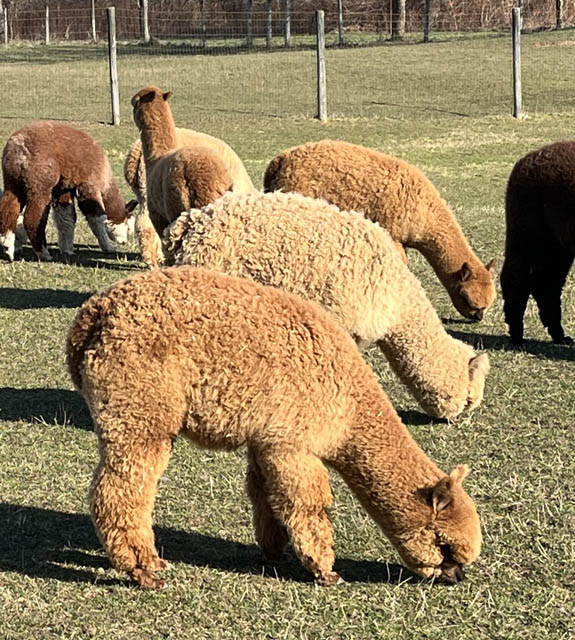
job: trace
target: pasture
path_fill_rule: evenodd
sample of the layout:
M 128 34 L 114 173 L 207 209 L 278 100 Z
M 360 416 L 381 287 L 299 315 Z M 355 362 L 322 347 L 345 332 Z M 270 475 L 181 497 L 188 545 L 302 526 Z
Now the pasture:
M 393 404 L 422 448 L 446 471 L 465 461 L 473 468 L 465 488 L 477 502 L 484 533 L 483 553 L 462 584 L 450 588 L 417 580 L 401 567 L 396 553 L 336 475 L 332 474 L 336 505 L 332 508 L 338 569 L 348 584 L 330 588 L 315 587 L 291 553 L 276 567 L 264 565 L 253 539 L 250 508 L 244 492 L 245 455 L 198 450 L 180 439 L 160 486 L 155 511 L 157 546 L 172 565 L 166 591 L 148 593 L 132 587 L 110 567 L 94 533 L 87 510 L 87 491 L 97 458 L 97 442 L 86 407 L 72 387 L 64 366 L 64 339 L 77 308 L 91 293 L 143 268 L 134 243 L 105 258 L 81 219 L 76 234 L 80 245 L 76 263 L 37 263 L 28 247 L 23 261 L 0 263 L 0 638 L 35 640 L 89 638 L 156 640 L 165 639 L 351 639 L 572 638 L 575 627 L 575 520 L 573 439 L 575 431 L 574 347 L 552 345 L 530 302 L 526 319 L 526 346 L 518 350 L 509 348 L 500 297 L 479 325 L 460 319 L 425 260 L 410 251 L 409 265 L 421 279 L 449 333 L 490 353 L 491 369 L 482 406 L 454 422 L 433 421 L 422 413 L 377 352 L 367 354 Z M 425 171 L 455 211 L 475 251 L 486 261 L 496 256 L 498 273 L 503 260 L 505 183 L 516 159 L 547 142 L 574 137 L 573 73 L 575 50 L 572 32 L 525 35 L 524 105 L 528 118 L 512 119 L 510 38 L 492 37 L 328 52 L 329 122 L 315 122 L 306 79 L 314 59 L 305 51 L 215 57 L 148 55 L 120 59 L 123 123 L 118 127 L 105 126 L 107 99 L 87 80 L 102 72 L 93 56 L 70 55 L 59 61 L 45 46 L 34 63 L 33 52 L 12 45 L 0 65 L 0 143 L 28 120 L 48 116 L 56 100 L 72 105 L 63 118 L 87 131 L 103 145 L 120 182 L 124 154 L 138 133 L 129 116 L 129 98 L 141 85 L 153 83 L 173 92 L 172 105 L 178 126 L 188 126 L 223 138 L 237 151 L 258 187 L 268 161 L 282 148 L 327 136 L 360 143 L 409 160 Z M 562 296 L 565 332 L 575 337 L 575 280 L 570 276 Z M 102 105 L 102 116 L 91 111 L 94 102 Z M 245 78 L 258 79 L 254 90 Z

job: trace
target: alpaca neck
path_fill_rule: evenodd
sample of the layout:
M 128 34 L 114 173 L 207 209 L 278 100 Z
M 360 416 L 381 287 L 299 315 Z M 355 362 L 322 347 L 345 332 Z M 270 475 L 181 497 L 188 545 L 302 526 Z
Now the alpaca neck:
M 123 223 L 127 218 L 125 202 L 121 194 L 115 181 L 112 179 L 107 191 L 102 194 L 102 198 L 106 214 L 108 219 L 115 224 Z
M 169 151 L 176 148 L 176 135 L 174 119 L 170 107 L 166 104 L 159 109 L 148 115 L 140 130 L 140 134 L 146 166 L 152 164 Z
M 472 268 L 481 264 L 469 244 L 456 218 L 445 202 L 440 199 L 435 205 L 428 207 L 428 217 L 433 220 L 433 224 L 428 225 L 422 238 L 413 246 L 424 255 L 445 287 L 449 291 L 453 288 L 456 281 L 455 275 L 466 261 Z
M 411 530 L 419 521 L 423 527 L 429 516 L 429 508 L 420 490 L 433 487 L 445 474 L 426 456 L 413 439 L 375 380 L 372 386 L 362 393 L 356 407 L 356 418 L 347 438 L 331 463 L 356 495 L 364 507 L 392 542 L 396 543 L 402 539 L 402 533 Z

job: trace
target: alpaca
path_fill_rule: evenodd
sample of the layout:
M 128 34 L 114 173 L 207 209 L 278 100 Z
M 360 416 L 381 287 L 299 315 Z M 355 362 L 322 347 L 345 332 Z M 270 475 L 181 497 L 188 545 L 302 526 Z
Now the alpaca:
M 77 218 L 74 202 L 74 191 L 64 191 L 54 196 L 51 205 L 51 212 L 58 236 L 58 245 L 61 255 L 69 258 L 75 256 L 74 241 L 75 229 Z M 133 217 L 131 213 L 137 205 L 137 200 L 132 200 L 126 206 L 127 222 L 118 224 L 110 223 L 105 216 L 87 216 L 86 218 L 89 226 L 97 240 L 101 250 L 106 253 L 112 253 L 116 250 L 110 242 L 120 245 L 127 243 L 129 234 L 133 232 Z M 29 241 L 28 237 L 24 228 L 24 215 L 19 214 L 14 247 L 14 259 L 22 252 L 22 245 Z
M 418 575 L 454 583 L 463 579 L 463 566 L 477 559 L 482 541 L 477 509 L 460 484 L 469 470 L 462 464 L 447 476 L 430 460 L 411 437 L 351 339 L 319 306 L 271 287 L 199 269 L 180 267 L 144 272 L 113 285 L 108 291 L 92 296 L 79 311 L 67 338 L 67 361 L 72 380 L 89 404 L 100 443 L 100 458 L 90 489 L 90 509 L 97 533 L 114 566 L 148 589 L 164 586 L 155 572 L 166 565 L 156 552 L 151 516 L 158 482 L 167 465 L 175 438 L 182 434 L 201 447 L 232 450 L 247 444 L 249 455 L 247 490 L 252 503 L 256 538 L 265 554 L 277 558 L 289 540 L 305 568 L 323 585 L 340 583 L 341 578 L 334 570 L 333 533 L 327 510 L 333 501 L 326 464 L 339 473 L 396 548 L 404 563 Z
M 285 150 L 270 162 L 264 175 L 264 191 L 294 191 L 310 197 L 323 198 L 342 209 L 359 211 L 388 230 L 394 240 L 406 247 L 420 251 L 431 265 L 460 314 L 475 321 L 482 320 L 485 311 L 493 304 L 496 294 L 492 275 L 495 259 L 484 265 L 476 256 L 467 241 L 455 216 L 432 183 L 420 170 L 404 161 L 361 146 L 340 141 L 325 140 L 318 142 L 312 142 Z
M 207 268 L 274 286 L 316 302 L 331 312 L 349 333 L 365 346 L 376 342 L 397 374 L 426 412 L 436 417 L 453 418 L 465 410 L 471 410 L 481 403 L 489 363 L 487 354 L 476 355 L 471 347 L 448 335 L 419 282 L 406 266 L 392 239 L 384 229 L 357 213 L 342 212 L 326 202 L 291 193 L 274 192 L 269 194 L 255 193 L 238 195 L 228 194 L 205 208 L 185 213 L 165 231 L 165 250 L 169 262 Z
M 575 141 L 560 141 L 530 152 L 516 162 L 509 177 L 506 194 L 506 228 L 505 259 L 501 274 L 501 284 L 504 303 L 504 314 L 512 343 L 518 345 L 523 343 L 523 319 L 529 296 L 533 295 L 539 311 L 540 319 L 555 344 L 573 344 L 573 339 L 565 335 L 561 320 L 561 294 L 567 275 L 575 257 L 575 233 L 572 227 L 573 209 L 575 205 Z
M 156 87 L 150 86 L 142 89 L 134 95 L 131 101 L 134 120 L 139 130 L 145 163 L 147 191 L 147 203 L 150 219 L 157 233 L 161 236 L 165 228 L 183 211 L 195 207 L 201 207 L 215 200 L 232 188 L 232 179 L 223 161 L 212 148 L 198 145 L 178 148 L 174 121 L 168 102 L 171 92 L 163 93 Z
M 136 220 L 136 233 L 144 262 L 149 266 L 156 266 L 163 258 L 161 247 L 161 240 L 152 225 L 147 208 L 145 163 L 142 157 L 142 149 L 140 140 L 136 140 L 130 148 L 124 164 L 124 176 L 140 204 L 140 211 Z M 255 190 L 254 186 L 241 160 L 230 146 L 223 141 L 207 134 L 187 129 L 175 128 L 176 148 L 200 146 L 210 148 L 216 152 L 225 165 L 232 180 L 231 190 L 235 193 L 245 193 Z
M 11 135 L 4 148 L 2 158 L 2 170 L 5 190 L 0 203 L 0 243 L 10 260 L 14 260 L 16 227 L 19 215 L 23 212 L 23 226 L 32 246 L 40 260 L 52 260 L 47 248 L 45 231 L 51 203 L 61 198 L 67 201 L 64 206 L 69 208 L 71 195 L 65 196 L 66 192 L 74 192 L 80 209 L 85 215 L 103 250 L 112 252 L 105 229 L 106 221 L 114 225 L 125 225 L 130 212 L 137 203 L 125 204 L 116 184 L 107 156 L 95 140 L 85 133 L 68 125 L 46 121 L 35 121 L 25 126 Z M 73 226 L 70 222 L 70 211 L 65 236 L 64 246 L 68 248 L 73 241 Z

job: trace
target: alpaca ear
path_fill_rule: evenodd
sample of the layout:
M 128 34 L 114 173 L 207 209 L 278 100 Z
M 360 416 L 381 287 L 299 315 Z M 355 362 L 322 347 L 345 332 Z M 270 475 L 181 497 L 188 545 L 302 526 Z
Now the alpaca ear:
M 490 367 L 489 360 L 487 353 L 482 353 L 471 358 L 468 364 L 469 379 L 473 380 L 481 376 L 485 378 L 488 372 Z
M 451 491 L 453 483 L 451 476 L 441 479 L 433 488 L 431 492 L 431 504 L 434 514 L 438 514 L 451 504 L 452 500 L 452 495 Z
M 464 479 L 468 476 L 470 472 L 470 467 L 466 464 L 461 464 L 456 466 L 456 468 L 451 472 L 449 476 L 453 481 L 457 485 L 461 485 Z
M 496 263 L 496 259 L 494 258 L 484 265 L 489 272 L 492 272 L 494 269 Z
M 133 199 L 127 203 L 125 209 L 125 211 L 127 215 L 132 213 L 137 206 L 138 205 L 138 201 L 134 199 Z
M 464 262 L 459 272 L 459 279 L 461 282 L 465 282 L 471 278 L 472 274 L 471 268 L 467 262 Z
M 172 96 L 172 92 L 169 91 L 164 93 L 163 94 L 162 96 L 164 101 L 166 101 Z
M 140 96 L 138 100 L 138 104 L 142 104 L 152 102 L 155 98 L 156 94 L 155 91 L 150 91 Z

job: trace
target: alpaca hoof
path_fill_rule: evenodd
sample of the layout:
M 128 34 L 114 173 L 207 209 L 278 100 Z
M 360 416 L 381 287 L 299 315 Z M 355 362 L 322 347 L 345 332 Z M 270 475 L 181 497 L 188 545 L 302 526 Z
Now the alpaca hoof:
M 336 572 L 329 572 L 316 577 L 316 583 L 321 586 L 331 586 L 345 584 L 345 580 Z
M 519 347 L 524 346 L 525 342 L 522 336 L 515 336 L 511 335 L 510 338 L 511 344 L 514 346 Z
M 130 577 L 143 589 L 156 590 L 164 589 L 165 585 L 163 580 L 157 577 L 151 572 L 147 570 L 139 568 L 136 568 L 129 572 Z

